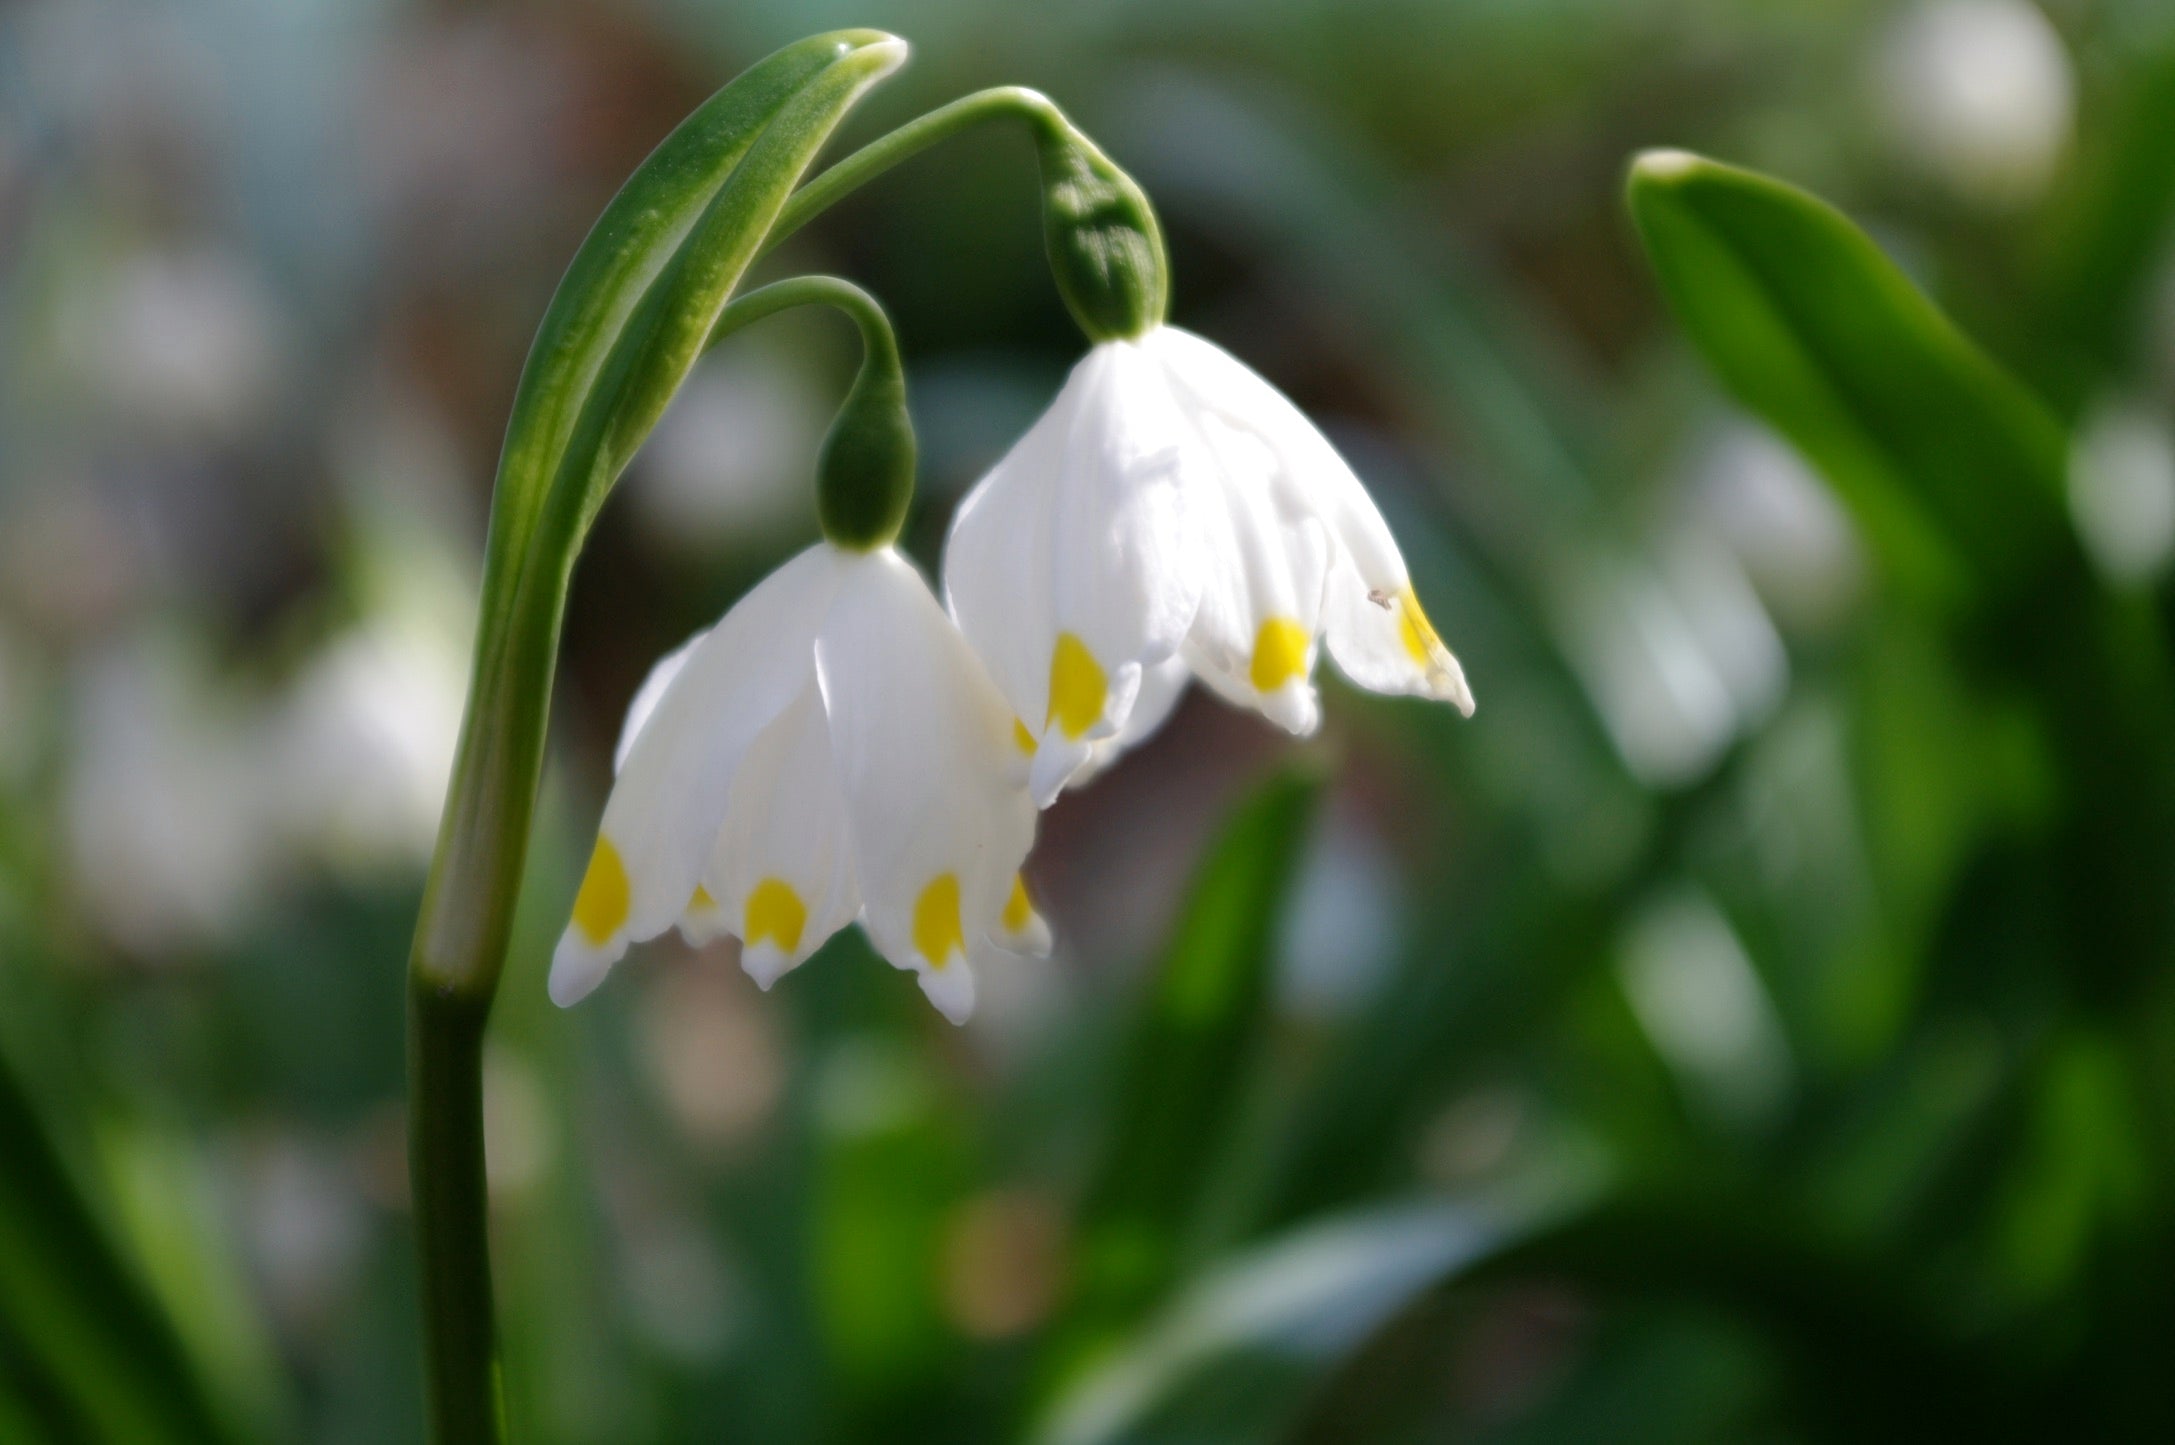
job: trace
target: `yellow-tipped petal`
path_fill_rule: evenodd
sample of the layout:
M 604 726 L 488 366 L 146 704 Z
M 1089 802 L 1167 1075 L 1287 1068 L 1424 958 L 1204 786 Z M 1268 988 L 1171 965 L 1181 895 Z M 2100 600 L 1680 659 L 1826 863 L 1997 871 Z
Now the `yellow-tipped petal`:
M 912 931 L 916 949 L 933 968 L 943 968 L 952 953 L 965 951 L 960 914 L 960 891 L 956 875 L 945 873 L 936 877 L 923 890 L 914 905 Z
M 1407 653 L 1416 664 L 1424 668 L 1433 666 L 1438 655 L 1444 647 L 1411 588 L 1406 587 L 1397 597 L 1400 638 Z
M 1107 697 L 1107 674 L 1082 641 L 1072 632 L 1059 633 L 1052 654 L 1049 695 L 1049 720 L 1056 722 L 1067 738 L 1079 739 L 1101 719 Z
M 1291 680 L 1304 677 L 1307 666 L 1307 651 L 1311 639 L 1308 631 L 1292 618 L 1273 615 L 1261 623 L 1256 636 L 1251 660 L 1250 679 L 1256 689 L 1263 693 L 1273 693 Z
M 742 943 L 752 946 L 767 939 L 775 944 L 782 953 L 791 954 L 797 949 L 806 924 L 807 912 L 805 904 L 790 885 L 777 878 L 764 878 L 751 890 L 746 903 Z
M 1001 915 L 1001 921 L 1004 928 L 1015 935 L 1026 929 L 1034 916 L 1031 902 L 1020 877 L 1015 874 L 1010 895 Z
M 572 910 L 572 925 L 591 946 L 603 946 L 627 922 L 631 901 L 631 885 L 620 854 L 609 838 L 600 834 Z

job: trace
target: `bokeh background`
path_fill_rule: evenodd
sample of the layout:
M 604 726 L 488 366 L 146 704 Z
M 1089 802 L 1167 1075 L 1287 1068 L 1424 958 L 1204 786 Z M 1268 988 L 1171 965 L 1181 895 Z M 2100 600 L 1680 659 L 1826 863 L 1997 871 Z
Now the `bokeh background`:
M 1476 718 L 1329 684 L 1324 732 L 1302 744 L 1196 695 L 1137 757 L 1048 812 L 1028 874 L 1060 950 L 984 978 L 981 1012 L 956 1032 L 851 935 L 763 996 L 724 947 L 645 946 L 580 1010 L 551 1009 L 542 977 L 603 797 L 619 715 L 647 666 L 812 536 L 811 459 L 857 355 L 836 317 L 796 313 L 736 337 L 697 371 L 604 514 L 576 578 L 536 848 L 488 1059 L 489 1161 L 510 1409 L 524 1440 L 1651 1441 L 2169 1437 L 2175 1021 L 2165 939 L 2111 964 L 2071 927 L 2050 878 L 2088 870 L 2034 706 L 1890 586 L 1823 477 L 1725 396 L 1666 312 L 1621 203 L 1631 153 L 1678 144 L 1781 175 L 1839 203 L 2072 429 L 2069 517 L 2106 596 L 2152 602 L 2175 537 L 2175 12 L 2153 0 L 1197 0 L 1051 5 L 972 0 L 648 0 L 648 4 L 12 0 L 0 34 L 0 1440 L 109 1441 L 132 1391 L 196 1399 L 210 1438 L 372 1443 L 421 1437 L 419 1331 L 403 1149 L 402 967 L 461 705 L 491 471 L 523 355 L 561 269 L 624 175 L 702 97 L 777 44 L 837 24 L 894 29 L 917 55 L 847 126 L 849 144 L 981 85 L 1044 87 L 1150 189 L 1172 234 L 1178 319 L 1243 355 L 1319 418 L 1372 487 L 1480 701 Z M 1081 347 L 1044 271 L 1029 148 L 1001 126 L 948 144 L 867 188 L 765 265 L 850 275 L 886 300 L 902 336 L 925 464 L 909 549 L 933 564 L 954 501 L 1048 400 Z

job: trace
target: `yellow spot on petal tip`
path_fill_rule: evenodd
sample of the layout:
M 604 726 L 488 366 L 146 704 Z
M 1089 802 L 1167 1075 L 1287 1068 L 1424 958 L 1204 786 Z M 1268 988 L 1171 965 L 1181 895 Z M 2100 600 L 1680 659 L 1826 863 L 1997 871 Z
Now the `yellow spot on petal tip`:
M 742 940 L 745 945 L 754 945 L 768 939 L 787 955 L 796 951 L 806 924 L 806 907 L 794 889 L 782 880 L 773 877 L 761 880 L 749 894 L 746 902 Z
M 943 969 L 952 953 L 965 951 L 961 921 L 959 885 L 955 874 L 945 873 L 937 876 L 922 891 L 913 909 L 912 931 L 915 947 L 932 968 Z
M 1033 918 L 1033 909 L 1022 879 L 1016 873 L 1009 897 L 1001 916 L 1002 925 L 1009 933 L 1018 934 L 1027 929 Z
M 1013 721 L 1013 741 L 1021 753 L 1031 757 L 1036 753 L 1038 746 L 1036 736 L 1029 731 L 1023 720 L 1016 718 Z
M 1273 615 L 1261 623 L 1255 640 L 1250 669 L 1250 679 L 1254 687 L 1262 693 L 1272 693 L 1294 679 L 1303 678 L 1307 670 L 1310 635 L 1295 619 Z
M 602 947 L 626 924 L 631 905 L 631 886 L 622 858 L 610 839 L 600 834 L 598 838 L 572 910 L 572 925 L 592 947 Z
M 1406 651 L 1417 666 L 1432 670 L 1441 666 L 1440 655 L 1445 649 L 1412 589 L 1408 586 L 1397 595 L 1396 602 L 1398 613 L 1400 638 Z
M 1052 656 L 1049 695 L 1048 721 L 1055 721 L 1069 739 L 1079 739 L 1101 719 L 1107 699 L 1107 675 L 1083 642 L 1075 634 L 1065 631 L 1057 636 Z
M 714 910 L 717 906 L 714 896 L 702 885 L 698 884 L 692 894 L 688 905 L 690 910 L 701 911 Z

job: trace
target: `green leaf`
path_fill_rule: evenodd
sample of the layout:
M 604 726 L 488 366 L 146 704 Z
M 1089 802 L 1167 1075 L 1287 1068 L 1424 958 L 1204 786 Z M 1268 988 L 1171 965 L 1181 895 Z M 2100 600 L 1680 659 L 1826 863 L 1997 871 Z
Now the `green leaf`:
M 493 506 L 486 574 L 510 579 L 518 570 L 546 490 L 557 472 L 578 417 L 608 356 L 642 298 L 704 214 L 705 209 L 752 146 L 793 99 L 850 52 L 897 41 L 874 32 L 841 32 L 810 37 L 777 51 L 734 79 L 678 126 L 631 176 L 598 219 L 564 275 L 536 335 L 519 383 L 500 460 Z
M 171 1322 L 160 1311 L 136 1270 L 121 1256 L 77 1188 L 10 1066 L 0 1060 L 0 1160 L 6 1161 L 0 1200 L 0 1332 L 13 1337 L 48 1394 L 65 1402 L 90 1439 L 139 1442 L 202 1442 L 235 1439 L 191 1365 Z
M 1807 193 L 1766 177 L 1678 151 L 1655 151 L 1634 161 L 1628 187 L 1629 205 L 1672 311 L 1735 398 L 1794 442 L 1835 485 L 1892 578 L 1947 600 L 1984 586 L 2007 592 L 2027 583 L 2067 534 L 2061 503 L 2066 451 L 2064 433 L 2045 408 L 1958 331 L 1866 234 L 1835 209 Z
M 1313 778 L 1287 771 L 1265 784 L 1230 816 L 1193 882 L 1181 917 L 1137 1024 L 1125 1069 L 1117 1085 L 1112 1143 L 1088 1200 L 1080 1310 L 1088 1332 L 1137 1312 L 1163 1290 L 1239 1102 L 1245 1069 L 1265 1022 L 1274 930 L 1294 874 L 1319 789 Z

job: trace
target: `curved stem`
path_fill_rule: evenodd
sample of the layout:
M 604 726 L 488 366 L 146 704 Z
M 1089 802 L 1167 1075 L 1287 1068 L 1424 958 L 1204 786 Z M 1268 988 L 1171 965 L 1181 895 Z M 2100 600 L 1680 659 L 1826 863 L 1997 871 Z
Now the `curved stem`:
M 1061 109 L 1043 93 L 1026 87 L 1004 86 L 971 93 L 913 120 L 842 159 L 799 188 L 784 205 L 763 246 L 766 253 L 826 209 L 863 184 L 940 141 L 989 119 L 1014 118 L 1046 133 L 1072 129 Z
M 785 310 L 806 305 L 828 305 L 849 315 L 859 330 L 866 358 L 895 369 L 900 365 L 896 340 L 887 316 L 873 296 L 853 283 L 831 275 L 797 276 L 766 285 L 735 299 L 722 311 L 703 345 L 706 352 L 742 328 Z

